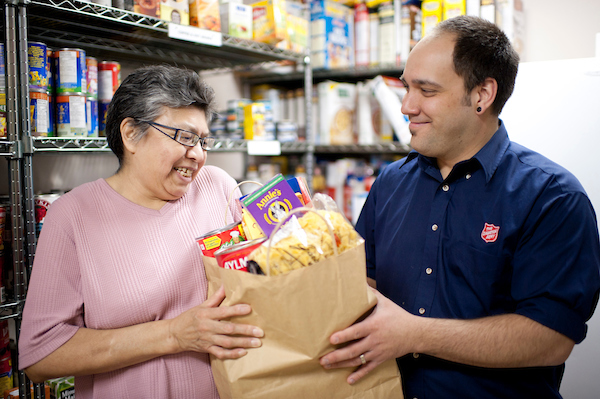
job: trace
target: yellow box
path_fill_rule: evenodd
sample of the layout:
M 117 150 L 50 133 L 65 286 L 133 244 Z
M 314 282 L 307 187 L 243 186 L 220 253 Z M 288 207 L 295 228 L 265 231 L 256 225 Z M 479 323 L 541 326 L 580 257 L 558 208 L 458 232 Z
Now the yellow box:
M 203 29 L 221 32 L 221 24 L 219 6 L 219 0 L 192 0 L 189 4 L 190 25 Z
M 422 38 L 434 27 L 442 21 L 443 11 L 442 0 L 425 0 L 422 4 Z
M 246 140 L 264 140 L 266 135 L 265 128 L 265 105 L 262 103 L 252 103 L 244 106 L 244 134 Z
M 275 44 L 279 42 L 287 39 L 286 23 L 285 0 L 263 0 L 252 4 L 253 24 L 253 40 L 260 42 L 271 44 Z
M 466 5 L 465 0 L 444 0 L 443 5 L 443 19 L 445 20 L 462 15 L 466 15 Z

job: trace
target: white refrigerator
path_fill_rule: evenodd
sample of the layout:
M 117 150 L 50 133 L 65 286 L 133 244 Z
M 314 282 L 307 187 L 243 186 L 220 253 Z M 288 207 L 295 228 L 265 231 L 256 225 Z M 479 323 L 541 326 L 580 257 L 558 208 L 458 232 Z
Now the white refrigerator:
M 598 218 L 600 218 L 600 57 L 593 58 L 523 63 L 520 65 L 514 93 L 507 103 L 500 117 L 505 123 L 510 139 L 542 154 L 570 170 L 580 181 L 590 197 Z M 589 323 L 587 338 L 581 344 L 576 346 L 566 364 L 566 369 L 561 388 L 561 393 L 564 398 L 590 399 L 600 397 L 600 380 L 598 372 L 600 365 L 600 305 Z

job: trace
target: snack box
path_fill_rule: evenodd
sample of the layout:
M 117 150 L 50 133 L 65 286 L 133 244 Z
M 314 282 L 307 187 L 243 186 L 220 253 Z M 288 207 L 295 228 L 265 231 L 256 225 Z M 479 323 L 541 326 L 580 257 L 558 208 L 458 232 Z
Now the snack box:
M 445 20 L 466 14 L 466 7 L 465 0 L 444 0 L 443 5 L 443 19 Z
M 228 247 L 220 249 L 214 253 L 218 266 L 223 268 L 248 272 L 248 268 L 247 264 L 248 260 L 247 258 L 250 253 L 264 242 L 268 238 L 265 237 L 257 239 L 244 242 Z
M 319 122 L 319 138 L 318 143 L 321 145 L 344 145 L 353 144 L 357 141 L 354 136 L 354 117 L 356 106 L 356 85 L 352 83 L 340 83 L 332 81 L 324 81 L 317 85 L 319 113 L 320 117 Z
M 252 29 L 253 21 L 252 6 L 239 3 L 234 3 L 228 2 L 220 5 L 221 29 L 222 33 L 232 36 L 245 39 L 252 39 L 253 35 L 253 27 Z
M 262 187 L 246 197 L 241 202 L 243 206 L 255 220 L 265 235 L 269 236 L 282 217 L 293 209 L 302 207 L 302 203 L 297 197 L 290 185 L 284 178 L 282 174 L 278 174 Z
M 353 11 L 351 8 L 336 2 L 325 0 L 316 0 L 311 3 L 311 62 L 313 69 L 328 69 L 349 67 L 351 58 L 350 55 L 353 50 L 351 47 L 350 28 L 348 22 L 353 16 Z
M 191 0 L 189 4 L 189 9 L 190 25 L 203 29 L 221 32 L 221 21 L 219 9 L 219 0 Z

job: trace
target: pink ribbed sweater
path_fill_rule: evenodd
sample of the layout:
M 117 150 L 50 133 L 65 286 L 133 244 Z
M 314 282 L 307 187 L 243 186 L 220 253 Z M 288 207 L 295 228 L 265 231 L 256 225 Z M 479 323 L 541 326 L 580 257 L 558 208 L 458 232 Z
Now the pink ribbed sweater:
M 166 204 L 158 211 L 136 205 L 117 193 L 102 179 L 79 186 L 55 201 L 49 209 L 39 240 L 23 316 L 19 345 L 19 367 L 25 368 L 39 361 L 70 339 L 81 326 L 96 329 L 112 329 L 155 320 L 174 318 L 184 311 L 203 302 L 207 297 L 207 283 L 199 247 L 195 240 L 198 236 L 225 225 L 224 216 L 227 200 L 236 182 L 222 170 L 212 166 L 204 166 L 183 198 Z M 211 374 L 208 354 L 186 353 L 166 356 L 112 372 L 76 378 L 76 399 L 101 398 L 198 398 L 219 398 Z M 226 224 L 242 219 L 231 205 Z

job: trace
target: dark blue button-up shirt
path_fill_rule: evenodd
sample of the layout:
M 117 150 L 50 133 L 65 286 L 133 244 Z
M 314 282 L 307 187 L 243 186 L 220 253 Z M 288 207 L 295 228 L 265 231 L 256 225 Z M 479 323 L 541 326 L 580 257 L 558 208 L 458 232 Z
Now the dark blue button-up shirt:
M 367 275 L 377 281 L 377 290 L 411 313 L 425 317 L 467 319 L 510 313 L 526 316 L 579 342 L 586 336 L 586 322 L 596 306 L 600 284 L 600 248 L 596 218 L 591 204 L 581 185 L 572 174 L 544 157 L 509 140 L 502 123 L 494 136 L 472 159 L 457 164 L 447 178 L 443 179 L 435 161 L 415 152 L 385 168 L 373 186 L 357 224 L 357 230 L 366 239 Z M 462 365 L 423 355 L 417 357 L 410 355 L 398 359 L 407 398 L 560 398 L 558 391 L 564 367 L 509 369 L 488 369 Z

